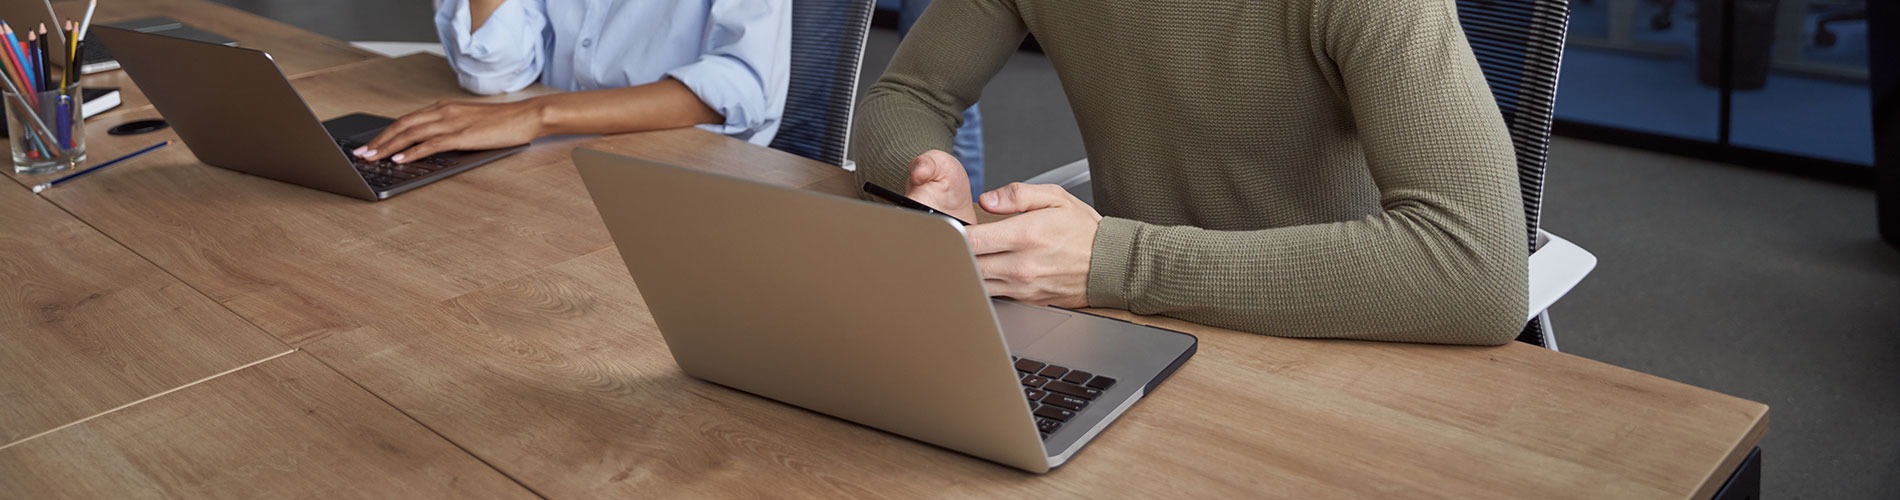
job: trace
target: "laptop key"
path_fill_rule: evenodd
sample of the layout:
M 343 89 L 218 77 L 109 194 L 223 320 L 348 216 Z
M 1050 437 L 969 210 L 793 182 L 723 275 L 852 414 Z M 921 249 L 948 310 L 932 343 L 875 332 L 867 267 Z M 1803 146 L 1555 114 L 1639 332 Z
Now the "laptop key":
M 1048 393 L 1042 389 L 1032 388 L 1025 388 L 1026 398 L 1031 401 L 1039 401 Z
M 1022 385 L 1032 388 L 1039 388 L 1050 382 L 1050 380 L 1040 376 L 1032 375 L 1021 379 Z
M 1072 409 L 1072 411 L 1080 411 L 1089 404 L 1089 399 L 1082 399 L 1074 395 L 1062 394 L 1059 392 L 1052 392 L 1048 395 L 1043 395 L 1043 405 L 1055 405 L 1064 409 Z
M 1050 393 L 1039 402 L 1071 410 L 1079 411 L 1088 405 L 1089 401 L 1078 397 L 1059 393 Z
M 1097 389 L 1093 389 L 1082 386 L 1060 381 L 1053 381 L 1039 387 L 1052 391 L 1079 397 L 1089 401 L 1098 398 L 1102 395 L 1102 391 Z
M 1067 368 L 1053 365 L 1049 365 L 1041 370 L 1037 375 L 1053 379 L 1059 378 L 1069 371 Z
M 1074 417 L 1076 413 L 1071 410 L 1065 409 L 1050 405 L 1043 405 L 1035 410 L 1034 414 L 1041 417 L 1065 422 Z
M 1063 422 L 1042 418 L 1037 418 L 1036 421 L 1039 431 L 1044 434 L 1046 439 L 1047 434 L 1055 431 L 1061 426 Z
M 1083 385 L 1089 388 L 1101 390 L 1105 390 L 1112 386 L 1116 383 L 1116 379 L 1098 375 Z
M 1090 379 L 1094 375 L 1088 372 L 1080 370 L 1073 370 L 1061 378 L 1062 381 L 1074 384 L 1082 384 Z
M 1018 371 L 1033 373 L 1037 372 L 1047 365 L 1037 361 L 1026 359 L 1020 359 L 1015 362 L 1015 366 Z

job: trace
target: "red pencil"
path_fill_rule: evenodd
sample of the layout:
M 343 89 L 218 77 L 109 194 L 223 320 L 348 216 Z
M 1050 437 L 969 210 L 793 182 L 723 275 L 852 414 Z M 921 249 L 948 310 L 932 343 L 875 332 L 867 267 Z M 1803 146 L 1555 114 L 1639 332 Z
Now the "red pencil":
M 32 93 L 32 81 L 27 76 L 27 65 L 16 56 L 24 51 L 13 51 L 13 44 L 6 44 L 8 48 L 0 50 L 6 52 L 6 61 L 8 61 L 8 76 L 15 78 L 15 82 L 19 82 L 19 91 L 21 91 L 21 97 L 28 97 L 28 99 L 38 99 L 39 95 Z M 13 38 L 13 27 L 0 27 L 0 36 L 7 38 Z
M 15 53 L 10 47 L 0 51 L 0 57 L 3 57 L 8 66 L 5 70 L 6 76 L 15 80 L 19 92 L 29 92 L 30 81 L 25 78 L 25 74 L 20 61 L 15 57 Z M 12 33 L 10 26 L 0 25 L 0 40 L 4 40 L 6 36 Z

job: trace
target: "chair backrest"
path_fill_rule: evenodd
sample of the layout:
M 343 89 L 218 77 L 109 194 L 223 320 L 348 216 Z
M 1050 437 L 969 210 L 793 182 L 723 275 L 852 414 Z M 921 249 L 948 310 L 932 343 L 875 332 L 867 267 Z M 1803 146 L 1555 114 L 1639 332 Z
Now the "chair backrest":
M 791 74 L 780 128 L 770 147 L 822 162 L 843 166 L 847 149 L 861 63 L 875 0 L 792 0 Z
M 1456 0 L 1461 24 L 1510 132 L 1515 150 L 1527 224 L 1527 249 L 1536 250 L 1551 127 L 1557 94 L 1557 81 L 1568 22 L 1568 0 Z M 1548 347 L 1541 321 L 1532 321 L 1518 340 Z

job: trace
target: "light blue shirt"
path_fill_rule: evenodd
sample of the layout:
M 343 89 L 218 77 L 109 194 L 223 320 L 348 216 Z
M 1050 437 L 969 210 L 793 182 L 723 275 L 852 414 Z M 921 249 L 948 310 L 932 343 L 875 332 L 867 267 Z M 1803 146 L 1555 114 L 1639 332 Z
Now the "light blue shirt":
M 637 86 L 670 77 L 682 82 L 708 106 L 725 117 L 725 123 L 700 126 L 704 129 L 767 146 L 778 128 L 790 77 L 790 0 L 507 0 L 472 34 L 468 0 L 437 0 L 436 24 L 449 61 L 464 88 L 477 94 L 488 95 L 517 91 L 535 82 L 570 91 Z

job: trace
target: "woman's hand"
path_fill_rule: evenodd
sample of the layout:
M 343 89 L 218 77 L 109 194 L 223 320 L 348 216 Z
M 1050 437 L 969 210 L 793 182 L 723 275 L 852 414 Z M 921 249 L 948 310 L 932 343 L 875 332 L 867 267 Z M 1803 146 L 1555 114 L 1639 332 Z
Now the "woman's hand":
M 386 158 L 397 163 L 407 163 L 445 151 L 493 149 L 526 144 L 543 134 L 543 108 L 536 99 L 505 103 L 483 103 L 443 101 L 401 117 L 369 143 L 353 152 L 356 156 L 373 161 Z

